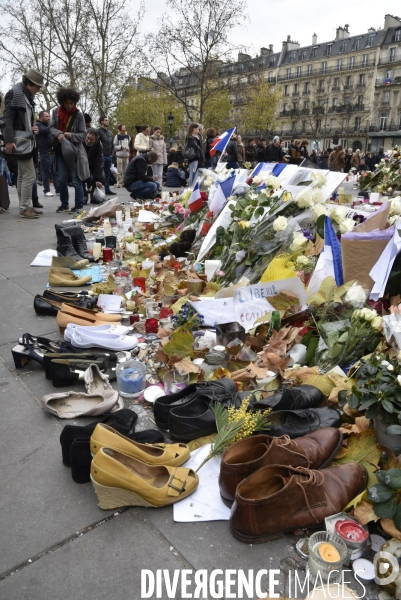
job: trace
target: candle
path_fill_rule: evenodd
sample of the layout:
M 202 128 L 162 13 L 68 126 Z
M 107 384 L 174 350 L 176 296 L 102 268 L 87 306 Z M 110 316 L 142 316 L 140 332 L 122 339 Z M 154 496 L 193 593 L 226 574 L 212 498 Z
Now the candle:
M 359 544 L 366 541 L 369 535 L 367 531 L 358 523 L 351 519 L 345 519 L 336 522 L 335 527 L 336 532 L 345 542 L 347 545 L 347 542 L 354 542 Z
M 154 318 L 147 318 L 145 322 L 145 330 L 147 334 L 152 333 L 157 333 L 157 332 L 159 328 L 159 323 L 158 319 Z
M 125 396 L 130 396 L 139 395 L 146 386 L 146 369 L 144 365 L 138 361 L 130 360 L 117 365 L 116 371 L 117 375 L 117 384 L 120 395 Z
M 139 314 L 133 314 L 129 316 L 130 324 L 131 325 L 132 325 L 140 320 Z
M 322 542 L 318 547 L 318 551 L 321 558 L 326 562 L 333 563 L 337 563 L 340 559 L 340 555 L 337 549 L 331 543 L 327 542 Z
M 108 263 L 112 261 L 113 259 L 113 250 L 110 248 L 104 247 L 103 250 L 103 262 Z
M 93 245 L 93 254 L 94 260 L 98 260 L 100 258 L 101 252 L 102 245 L 98 242 L 94 242 Z
M 354 561 L 352 565 L 353 570 L 358 579 L 362 579 L 366 581 L 372 581 L 375 577 L 375 571 L 374 566 L 372 562 L 366 559 L 361 558 Z
M 150 276 L 153 276 L 154 274 L 154 267 L 155 263 L 153 261 L 145 260 L 143 261 L 142 262 L 142 268 L 143 270 L 147 270 L 150 269 Z
M 106 236 L 110 236 L 111 234 L 111 226 L 110 222 L 105 222 L 104 225 L 104 235 Z
M 134 288 L 137 288 L 139 292 L 146 293 L 146 278 L 144 277 L 134 277 L 133 280 L 133 284 Z
M 121 223 L 122 221 L 122 212 L 123 211 L 120 210 L 116 211 L 116 219 L 117 223 Z

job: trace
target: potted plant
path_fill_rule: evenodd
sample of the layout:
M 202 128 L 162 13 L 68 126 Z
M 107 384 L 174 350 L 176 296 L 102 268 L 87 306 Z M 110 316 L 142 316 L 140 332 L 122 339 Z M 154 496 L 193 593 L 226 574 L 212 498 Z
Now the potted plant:
M 373 428 L 379 443 L 392 449 L 397 453 L 401 452 L 401 367 L 398 361 L 392 359 L 387 355 L 374 353 L 367 359 L 361 359 L 360 365 L 353 376 L 357 381 L 350 391 L 344 390 L 339 392 L 338 398 L 341 406 L 347 402 L 350 408 L 365 412 L 365 417 L 373 420 Z

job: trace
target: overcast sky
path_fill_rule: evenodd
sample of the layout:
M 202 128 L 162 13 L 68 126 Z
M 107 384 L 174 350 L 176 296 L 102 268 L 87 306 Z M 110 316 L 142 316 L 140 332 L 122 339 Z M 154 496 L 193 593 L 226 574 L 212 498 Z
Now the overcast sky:
M 351 36 L 366 32 L 369 27 L 383 28 L 385 13 L 401 17 L 401 0 L 388 0 L 382 3 L 377 0 L 354 1 L 350 0 L 307 0 L 303 2 L 296 0 L 248 0 L 244 5 L 244 14 L 248 14 L 250 20 L 246 26 L 237 29 L 235 36 L 236 41 L 249 47 L 250 53 L 254 55 L 259 52 L 259 48 L 273 43 L 275 52 L 280 50 L 282 42 L 288 35 L 303 46 L 310 45 L 313 33 L 317 34 L 319 42 L 329 41 L 335 38 L 335 31 L 338 26 L 348 24 Z M 144 29 L 148 29 L 152 20 L 160 18 L 165 9 L 165 0 L 145 0 L 146 13 Z

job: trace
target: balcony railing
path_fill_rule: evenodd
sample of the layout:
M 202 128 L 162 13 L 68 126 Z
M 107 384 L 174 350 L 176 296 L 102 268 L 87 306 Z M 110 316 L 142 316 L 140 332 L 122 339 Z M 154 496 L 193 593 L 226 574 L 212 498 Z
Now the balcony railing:
M 401 77 L 399 76 L 398 76 L 394 78 L 377 78 L 375 82 L 376 87 L 377 86 L 388 85 L 392 85 L 396 84 L 401 85 Z
M 362 88 L 366 86 L 366 83 L 364 82 L 361 82 L 357 83 L 357 87 L 359 88 Z
M 292 94 L 292 96 L 299 96 L 300 94 L 300 92 L 298 91 L 294 91 Z
M 390 56 L 382 58 L 380 58 L 379 63 L 379 65 L 386 64 L 394 63 L 399 62 L 401 61 L 401 52 L 399 52 L 394 55 L 395 56 Z
M 303 93 L 303 95 L 308 95 L 312 92 L 309 90 L 304 90 Z
M 336 72 L 342 72 L 375 66 L 375 59 L 370 59 L 372 60 L 366 61 L 356 62 L 352 64 L 345 64 L 340 66 L 336 65 L 328 66 L 323 73 L 320 69 L 312 69 L 312 71 L 308 73 L 306 72 L 299 74 L 296 73 L 280 75 L 277 78 L 278 81 L 282 81 L 292 79 L 298 79 L 302 77 L 307 77 L 314 74 L 319 75 Z M 401 57 L 396 59 L 401 61 Z
M 398 124 L 393 121 L 389 123 L 386 122 L 384 125 L 370 125 L 369 128 L 369 132 L 378 132 L 383 131 L 395 132 L 400 131 L 401 127 L 401 123 Z
M 332 87 L 332 91 L 340 91 L 340 86 L 338 85 L 339 86 L 334 86 Z

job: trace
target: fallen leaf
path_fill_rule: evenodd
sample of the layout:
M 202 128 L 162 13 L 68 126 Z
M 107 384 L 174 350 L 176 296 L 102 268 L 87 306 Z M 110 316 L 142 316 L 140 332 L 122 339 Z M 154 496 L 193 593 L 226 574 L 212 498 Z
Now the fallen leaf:
M 347 451 L 345 455 L 339 458 L 334 459 L 335 464 L 359 463 L 367 469 L 369 477 L 368 480 L 368 488 L 377 483 L 377 479 L 374 473 L 377 469 L 375 465 L 377 465 L 379 461 L 381 453 L 379 445 L 377 444 L 375 435 L 373 431 L 370 429 L 361 433 L 352 433 L 348 440 Z
M 231 378 L 231 373 L 228 369 L 221 367 L 219 367 L 213 374 L 209 379 L 210 380 L 216 380 L 224 378 Z
M 167 337 L 169 337 L 173 332 L 174 331 L 166 328 L 161 327 L 158 329 L 157 336 L 161 339 Z
M 288 358 L 284 359 L 271 352 L 265 351 L 263 355 L 258 362 L 259 366 L 275 372 L 275 373 L 280 372 L 282 375 L 286 367 L 290 359 Z
M 283 291 L 274 296 L 271 296 L 266 298 L 269 303 L 273 306 L 275 310 L 284 311 L 289 308 L 293 306 L 299 306 L 299 299 L 296 295 L 289 291 Z
M 201 370 L 200 366 L 194 364 L 189 357 L 186 357 L 181 360 L 175 364 L 175 369 L 182 375 L 193 373 L 195 373 L 200 374 Z
M 373 520 L 375 522 L 379 520 L 379 517 L 375 514 L 373 509 L 373 505 L 366 501 L 362 501 L 355 507 L 354 516 L 358 521 L 361 525 L 365 525 Z
M 285 327 L 278 332 L 274 329 L 268 343 L 267 350 L 268 352 L 272 352 L 282 357 L 287 353 L 287 342 L 282 339 L 286 336 Z M 263 352 L 259 354 L 263 354 Z
M 292 382 L 297 385 L 302 384 L 306 384 L 314 386 L 321 390 L 325 396 L 329 396 L 334 387 L 333 383 L 327 374 L 322 376 L 319 372 L 318 367 L 310 367 L 306 368 L 292 369 L 284 373 L 283 378 Z
M 213 293 L 213 297 L 217 291 L 218 292 L 221 288 L 222 287 L 218 284 L 213 282 L 208 282 L 205 287 L 202 293 L 202 295 L 206 295 L 210 293 Z
M 177 315 L 187 301 L 189 297 L 190 296 L 184 296 L 178 300 L 173 304 L 171 306 L 172 312 L 173 310 L 174 315 Z
M 401 541 L 401 532 L 395 527 L 393 519 L 382 519 L 381 518 L 380 523 L 384 531 L 393 538 L 398 539 L 396 540 Z
M 354 283 L 354 280 L 346 283 L 339 287 L 337 287 L 334 277 L 330 276 L 323 280 L 318 292 L 312 295 L 308 299 L 308 304 L 313 304 L 320 305 L 333 302 L 342 303 L 342 297 Z
M 190 331 L 184 329 L 179 331 L 177 329 L 172 335 L 169 342 L 163 346 L 163 352 L 169 356 L 169 357 L 174 354 L 179 356 L 180 358 L 189 357 L 193 357 L 193 351 L 194 337 Z
M 316 256 L 320 255 L 324 247 L 324 239 L 320 237 L 320 236 L 317 232 L 316 237 L 316 238 L 314 243 L 310 242 L 306 251 L 305 250 L 305 255 L 310 256 Z
M 242 369 L 235 371 L 231 373 L 231 378 L 235 381 L 246 382 L 256 378 L 262 379 L 262 378 L 266 377 L 266 369 L 258 367 L 252 363 L 250 365 Z
M 352 508 L 356 508 L 359 503 L 362 502 L 362 501 L 366 494 L 366 491 L 364 491 L 361 493 L 349 502 L 343 510 L 346 512 L 350 511 Z

